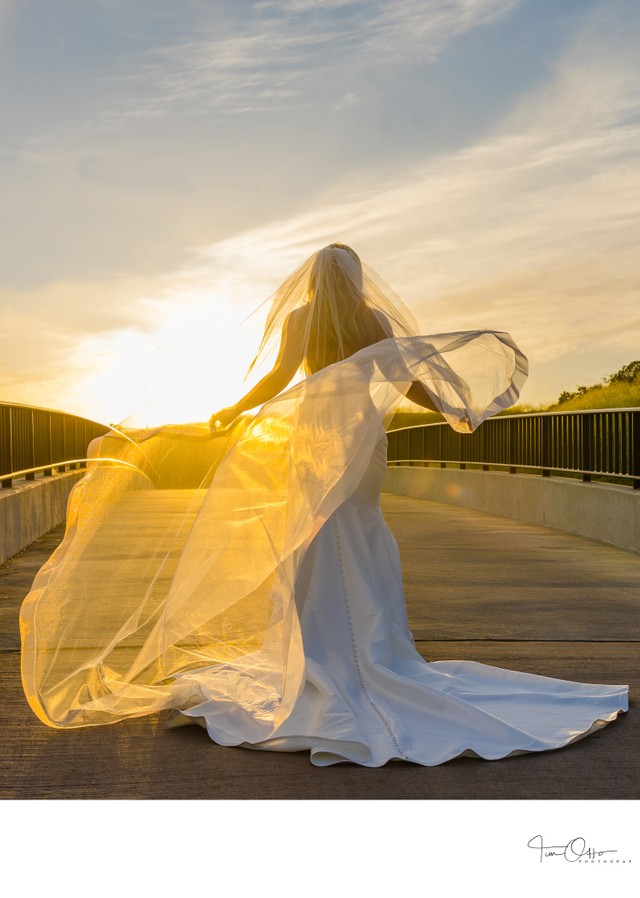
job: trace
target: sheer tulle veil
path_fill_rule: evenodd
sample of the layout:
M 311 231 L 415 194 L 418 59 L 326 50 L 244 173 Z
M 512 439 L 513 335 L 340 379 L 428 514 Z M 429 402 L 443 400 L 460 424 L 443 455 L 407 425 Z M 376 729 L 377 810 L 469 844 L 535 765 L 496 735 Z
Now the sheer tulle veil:
M 294 310 L 309 305 L 312 313 L 307 316 L 302 349 L 303 356 L 308 357 L 313 329 L 319 329 L 322 341 L 333 337 L 337 350 L 336 355 L 344 359 L 348 353 L 345 343 L 349 335 L 349 324 L 358 325 L 358 307 L 363 305 L 375 312 L 384 324 L 389 336 L 416 336 L 419 331 L 418 324 L 410 310 L 385 282 L 373 270 L 363 263 L 353 249 L 343 244 L 334 243 L 313 254 L 289 277 L 267 301 L 268 309 L 263 337 L 248 371 L 272 352 L 279 340 L 284 323 Z
M 23 684 L 29 704 L 42 721 L 56 728 L 103 724 L 213 699 L 217 717 L 209 723 L 217 742 L 228 745 L 266 740 L 291 712 L 304 680 L 305 659 L 294 595 L 296 577 L 305 549 L 329 517 L 356 489 L 383 434 L 384 425 L 414 381 L 420 382 L 452 427 L 465 433 L 516 400 L 527 373 L 527 360 L 507 333 L 483 330 L 424 336 L 397 296 L 344 245 L 332 245 L 311 256 L 272 296 L 257 360 L 272 350 L 291 312 L 309 303 L 304 342 L 307 376 L 222 433 L 210 435 L 208 425 L 169 425 L 151 430 L 114 430 L 91 444 L 89 469 L 70 494 L 65 539 L 36 577 L 21 614 Z M 373 311 L 388 336 L 370 345 L 357 345 L 366 315 Z

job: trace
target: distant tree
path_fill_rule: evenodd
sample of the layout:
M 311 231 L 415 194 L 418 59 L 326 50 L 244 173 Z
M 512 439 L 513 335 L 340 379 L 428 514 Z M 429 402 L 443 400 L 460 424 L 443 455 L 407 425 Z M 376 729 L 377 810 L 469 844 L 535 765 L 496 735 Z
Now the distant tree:
M 586 393 L 589 390 L 594 388 L 583 385 L 579 385 L 575 391 L 563 391 L 559 396 L 555 404 L 560 405 Z
M 640 360 L 635 360 L 620 368 L 618 371 L 606 378 L 606 383 L 633 383 L 640 378 Z

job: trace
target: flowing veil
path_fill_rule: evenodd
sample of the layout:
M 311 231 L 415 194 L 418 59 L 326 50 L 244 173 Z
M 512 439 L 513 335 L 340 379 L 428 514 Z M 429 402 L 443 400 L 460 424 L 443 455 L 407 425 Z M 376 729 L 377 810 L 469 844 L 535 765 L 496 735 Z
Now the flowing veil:
M 344 251 L 338 254 L 338 274 L 350 280 L 366 304 L 384 322 L 388 337 L 322 367 L 263 405 L 255 415 L 241 417 L 230 430 L 210 435 L 208 425 L 169 425 L 153 429 L 115 429 L 92 443 L 87 473 L 71 492 L 64 540 L 38 574 L 21 611 L 23 685 L 32 709 L 44 723 L 57 728 L 96 725 L 214 700 L 217 717 L 209 723 L 217 742 L 228 745 L 267 739 L 290 714 L 304 681 L 305 659 L 294 595 L 296 575 L 306 548 L 331 514 L 356 491 L 387 421 L 414 382 L 420 382 L 452 427 L 466 433 L 515 401 L 528 372 L 526 359 L 508 334 L 486 330 L 423 336 L 398 298 L 367 268 L 361 276 Z M 292 311 L 310 300 L 323 274 L 321 254 L 315 254 L 273 295 L 259 356 L 270 348 Z M 328 304 L 327 315 L 339 315 L 337 306 Z

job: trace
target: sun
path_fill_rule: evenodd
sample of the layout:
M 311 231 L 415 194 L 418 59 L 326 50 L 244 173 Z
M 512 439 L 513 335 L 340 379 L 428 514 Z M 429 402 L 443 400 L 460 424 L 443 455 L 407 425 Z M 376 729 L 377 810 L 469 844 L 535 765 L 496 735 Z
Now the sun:
M 86 340 L 81 351 L 85 369 L 92 371 L 79 387 L 75 406 L 81 406 L 86 416 L 107 424 L 123 423 L 134 427 L 153 427 L 161 424 L 207 421 L 214 412 L 239 400 L 249 387 L 245 374 L 260 341 L 263 323 L 256 319 L 243 322 L 247 312 L 246 304 L 230 303 L 224 296 L 191 295 L 169 303 L 149 303 L 149 327 L 125 328 L 103 337 Z

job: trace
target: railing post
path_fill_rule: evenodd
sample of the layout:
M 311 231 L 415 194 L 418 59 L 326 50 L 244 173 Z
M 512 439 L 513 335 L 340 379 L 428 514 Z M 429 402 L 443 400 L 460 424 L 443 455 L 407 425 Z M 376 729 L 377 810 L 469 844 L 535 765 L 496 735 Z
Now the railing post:
M 9 413 L 9 470 L 10 472 L 16 469 L 15 462 L 14 428 L 14 412 L 13 408 L 10 408 Z
M 631 441 L 632 441 L 630 457 L 630 474 L 633 476 L 632 485 L 634 489 L 640 489 L 640 411 L 632 411 L 632 428 Z
M 590 414 L 583 414 L 581 421 L 581 442 L 580 467 L 583 472 L 593 472 L 593 458 L 594 450 L 592 437 L 593 433 L 593 420 Z M 585 482 L 591 482 L 592 477 L 591 473 L 582 473 L 582 480 Z
M 9 472 L 14 471 L 14 445 L 13 422 L 13 409 L 9 406 L 8 413 L 8 440 Z M 2 480 L 1 488 L 12 488 L 12 478 L 9 477 Z
M 29 418 L 29 435 L 28 444 L 30 452 L 30 463 L 29 467 L 35 467 L 35 431 L 34 410 L 31 408 Z M 25 480 L 35 480 L 35 472 L 31 471 L 25 475 Z
M 52 422 L 52 416 L 50 411 L 47 416 L 48 422 L 48 459 L 50 462 L 53 458 L 53 445 Z M 44 476 L 53 476 L 53 468 L 49 467 L 44 470 Z
M 542 476 L 546 477 L 550 477 L 551 460 L 552 456 L 551 447 L 552 419 L 544 417 L 540 418 L 540 439 L 541 443 L 540 450 Z
M 68 444 L 67 433 L 67 423 L 66 418 L 62 418 L 62 431 L 63 453 L 63 458 L 66 458 L 68 454 L 67 449 Z M 66 472 L 67 467 L 65 464 L 58 464 L 58 474 Z

